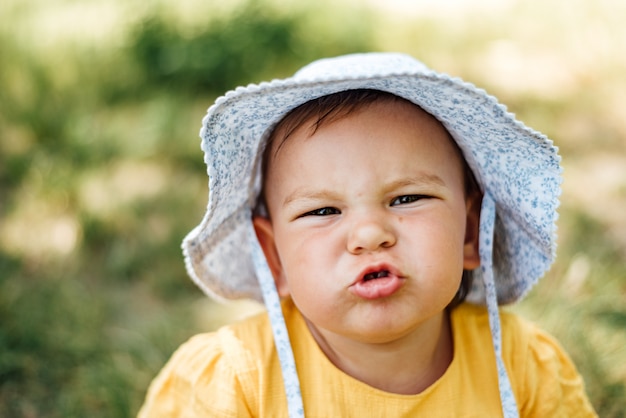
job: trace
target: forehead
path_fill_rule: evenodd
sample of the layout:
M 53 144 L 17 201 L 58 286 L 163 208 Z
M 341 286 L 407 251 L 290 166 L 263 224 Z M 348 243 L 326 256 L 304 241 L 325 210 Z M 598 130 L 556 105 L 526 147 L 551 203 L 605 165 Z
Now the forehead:
M 308 136 L 312 136 L 318 129 L 333 122 L 344 118 L 355 112 L 361 111 L 375 103 L 383 103 L 390 104 L 396 102 L 404 102 L 408 105 L 417 106 L 401 98 L 390 93 L 376 90 L 359 89 L 355 90 L 342 91 L 334 94 L 317 98 L 303 104 L 290 111 L 274 128 L 269 138 L 269 143 L 266 149 L 278 150 L 287 139 L 296 131 L 304 128 L 308 130 Z
M 301 176 L 305 168 L 312 167 L 315 171 L 325 167 L 327 172 L 335 171 L 338 167 L 353 166 L 363 168 L 362 161 L 368 161 L 368 171 L 373 171 L 374 166 L 388 164 L 386 170 L 411 171 L 423 166 L 436 171 L 445 167 L 451 168 L 453 173 L 459 173 L 463 165 L 461 153 L 446 130 L 435 118 L 418 107 L 406 101 L 378 101 L 353 109 L 348 113 L 326 118 L 322 124 L 315 124 L 317 117 L 310 117 L 289 133 L 282 141 L 273 143 L 267 163 L 265 180 L 271 183 L 278 179 L 273 175 L 279 170 L 284 173 L 286 169 L 290 176 Z
M 417 106 L 403 99 L 378 100 L 353 108 L 348 112 L 333 114 L 331 118 L 324 118 L 322 124 L 317 124 L 318 116 L 309 115 L 286 134 L 277 129 L 274 142 L 269 145 L 264 156 L 262 190 L 258 207 L 270 209 L 270 200 L 291 187 L 309 187 L 324 181 L 335 181 L 335 186 L 343 187 L 342 182 L 357 178 L 369 184 L 377 183 L 388 174 L 395 177 L 394 181 L 419 172 L 420 179 L 430 173 L 434 175 L 440 174 L 451 184 L 467 183 L 467 167 L 460 151 L 444 126 L 432 116 Z M 346 171 L 344 167 L 354 167 Z
M 419 130 L 429 128 L 433 128 L 446 137 L 444 141 L 449 143 L 461 160 L 465 163 L 463 156 L 452 137 L 439 121 L 420 107 L 407 100 L 389 93 L 375 90 L 351 90 L 337 93 L 333 95 L 322 97 L 303 104 L 290 112 L 278 123 L 270 135 L 263 160 L 264 174 L 267 167 L 278 154 L 283 146 L 294 136 L 310 138 L 320 129 L 373 107 L 376 111 L 372 112 L 374 118 L 381 119 L 387 110 L 393 113 L 399 111 L 410 112 L 412 116 L 410 125 L 405 122 L 406 128 Z

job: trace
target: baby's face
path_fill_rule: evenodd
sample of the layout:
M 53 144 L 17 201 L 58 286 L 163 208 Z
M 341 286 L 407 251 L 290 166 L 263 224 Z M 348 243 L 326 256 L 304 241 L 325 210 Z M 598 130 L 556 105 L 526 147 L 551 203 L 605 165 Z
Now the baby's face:
M 282 297 L 290 295 L 305 318 L 325 338 L 340 336 L 367 342 L 387 342 L 407 336 L 428 322 L 440 316 L 459 288 L 463 269 L 472 269 L 478 267 L 477 238 L 478 211 L 465 196 L 461 156 L 444 129 L 436 120 L 416 106 L 402 102 L 373 104 L 346 117 L 323 125 L 311 136 L 306 124 L 291 135 L 269 162 L 266 181 L 266 201 L 272 221 L 256 218 L 255 225 Z

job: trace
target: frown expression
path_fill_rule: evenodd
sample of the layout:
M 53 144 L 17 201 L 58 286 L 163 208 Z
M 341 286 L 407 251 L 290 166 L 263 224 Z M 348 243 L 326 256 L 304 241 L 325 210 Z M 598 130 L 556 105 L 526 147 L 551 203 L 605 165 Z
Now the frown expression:
M 463 171 L 460 153 L 441 124 L 418 107 L 403 101 L 382 101 L 373 103 L 346 116 L 323 125 L 311 135 L 310 122 L 295 130 L 269 161 L 265 180 L 266 200 L 271 219 L 255 218 L 255 226 L 281 296 L 290 295 L 305 318 L 321 334 L 338 335 L 362 341 L 385 342 L 406 336 L 442 313 L 459 288 L 463 269 L 474 269 L 478 264 L 476 231 L 478 220 L 476 206 L 465 194 Z

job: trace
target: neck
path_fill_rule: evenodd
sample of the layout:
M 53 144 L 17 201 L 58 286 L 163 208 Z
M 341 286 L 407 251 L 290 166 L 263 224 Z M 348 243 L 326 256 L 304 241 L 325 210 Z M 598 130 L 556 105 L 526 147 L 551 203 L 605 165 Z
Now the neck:
M 453 358 L 453 344 L 449 316 L 445 311 L 421 325 L 419 330 L 393 341 L 384 343 L 370 343 L 357 341 L 319 330 L 307 320 L 307 324 L 314 338 L 324 353 L 333 364 L 347 374 L 375 388 L 388 392 L 407 395 L 420 393 L 432 385 L 445 373 Z

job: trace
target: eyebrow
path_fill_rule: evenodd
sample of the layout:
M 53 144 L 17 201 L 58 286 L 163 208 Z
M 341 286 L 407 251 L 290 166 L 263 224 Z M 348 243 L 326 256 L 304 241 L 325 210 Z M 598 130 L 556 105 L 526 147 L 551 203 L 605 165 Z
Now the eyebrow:
M 340 195 L 336 193 L 329 190 L 318 190 L 314 191 L 304 190 L 300 189 L 293 192 L 286 197 L 283 202 L 283 206 L 286 206 L 294 201 L 299 200 L 339 200 Z
M 424 186 L 445 186 L 445 182 L 438 176 L 434 174 L 426 173 L 422 172 L 415 176 L 399 179 L 391 182 L 385 185 L 384 189 L 389 191 L 408 186 L 413 186 L 417 185 Z M 340 200 L 341 194 L 326 189 L 318 190 L 314 190 L 298 189 L 287 196 L 283 202 L 283 207 L 297 200 Z
M 421 185 L 440 186 L 445 186 L 445 182 L 438 175 L 429 173 L 420 172 L 418 175 L 397 180 L 390 183 L 386 185 L 386 189 L 391 190 L 399 188 L 406 186 Z

